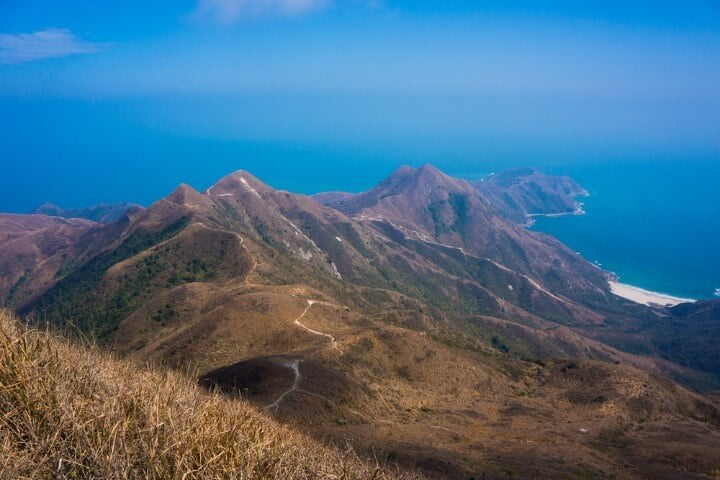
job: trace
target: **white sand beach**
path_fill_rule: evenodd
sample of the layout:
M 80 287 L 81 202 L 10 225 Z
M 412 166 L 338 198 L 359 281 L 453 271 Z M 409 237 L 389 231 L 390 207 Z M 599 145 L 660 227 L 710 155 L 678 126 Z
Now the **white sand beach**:
M 634 302 L 650 306 L 653 305 L 667 306 L 668 305 L 673 306 L 681 303 L 694 302 L 697 300 L 676 297 L 656 292 L 649 291 L 638 287 L 613 281 L 609 281 L 611 291 L 616 295 L 625 298 Z

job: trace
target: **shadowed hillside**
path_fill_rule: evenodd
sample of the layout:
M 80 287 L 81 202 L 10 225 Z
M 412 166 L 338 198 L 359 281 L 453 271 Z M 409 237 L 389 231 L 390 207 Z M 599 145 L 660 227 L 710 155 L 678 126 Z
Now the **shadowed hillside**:
M 101 478 L 112 479 L 227 478 L 267 479 L 273 478 L 322 479 L 400 479 L 421 478 L 416 475 L 362 461 L 355 454 L 323 445 L 276 423 L 258 413 L 244 401 L 226 399 L 216 394 L 203 392 L 184 375 L 145 370 L 135 363 L 119 361 L 93 348 L 82 347 L 42 332 L 22 329 L 6 312 L 0 312 L 0 478 Z

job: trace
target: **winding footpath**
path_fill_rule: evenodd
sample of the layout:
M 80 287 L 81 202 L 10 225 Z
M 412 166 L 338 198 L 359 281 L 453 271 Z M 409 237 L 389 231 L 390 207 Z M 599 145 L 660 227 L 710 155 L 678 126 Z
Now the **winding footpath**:
M 288 395 L 297 390 L 302 377 L 300 370 L 300 363 L 303 359 L 293 359 L 282 364 L 282 366 L 292 370 L 294 374 L 294 378 L 292 386 L 281 394 L 274 402 L 264 407 L 264 411 L 273 411 L 277 412 L 281 403 Z M 312 329 L 300 322 L 314 304 L 319 304 L 331 306 L 334 304 L 312 300 L 307 300 L 308 305 L 299 317 L 293 321 L 294 323 L 309 332 L 315 335 L 322 336 L 330 340 L 332 349 L 338 349 L 338 343 L 334 336 L 329 334 Z M 306 393 L 311 393 L 309 392 L 302 391 Z
M 320 394 L 299 388 L 300 383 L 303 377 L 300 371 L 300 364 L 303 360 L 302 357 L 283 362 L 282 366 L 292 370 L 294 374 L 294 379 L 290 388 L 285 391 L 272 403 L 263 407 L 263 411 L 277 413 L 282 402 L 286 397 L 294 392 L 300 393 L 316 397 L 348 412 L 368 422 L 375 421 L 384 424 L 392 426 L 393 422 L 379 418 L 372 419 L 368 416 L 358 411 L 338 403 Z M 329 334 L 309 328 L 301 322 L 304 317 L 313 305 L 318 304 L 330 306 L 334 306 L 334 304 L 312 300 L 307 300 L 307 306 L 302 313 L 293 323 L 299 326 L 312 334 L 324 337 L 330 340 L 332 349 L 338 349 L 338 343 L 335 337 Z M 459 431 L 444 426 L 429 424 L 425 424 L 429 428 L 442 431 L 468 439 L 473 441 L 473 438 Z M 387 404 L 384 398 L 381 397 L 382 401 Z
M 300 359 L 294 359 L 294 360 L 284 363 L 283 366 L 290 369 L 294 372 L 295 377 L 291 388 L 284 392 L 271 404 L 264 407 L 264 410 L 269 411 L 277 411 L 282 401 L 285 397 L 291 393 L 296 390 L 302 378 L 299 368 Z
M 312 306 L 313 304 L 333 305 L 328 303 L 315 301 L 316 300 L 307 300 L 308 305 L 300 317 L 299 317 L 293 322 L 297 325 L 301 327 L 310 333 L 328 338 L 331 342 L 332 348 L 337 349 L 338 345 L 337 341 L 334 336 L 312 329 L 301 323 L 301 320 Z
M 253 261 L 253 265 L 248 273 L 248 275 L 256 270 L 258 265 L 256 260 L 244 244 L 244 240 L 242 236 L 237 232 L 233 232 L 238 240 L 240 245 L 250 257 Z M 202 222 L 196 222 L 195 224 L 199 225 L 199 226 L 208 230 L 224 233 L 229 231 L 209 227 Z

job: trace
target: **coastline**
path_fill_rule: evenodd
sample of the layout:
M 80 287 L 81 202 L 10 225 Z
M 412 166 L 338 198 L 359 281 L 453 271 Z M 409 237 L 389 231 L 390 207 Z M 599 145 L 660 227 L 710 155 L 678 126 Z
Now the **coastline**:
M 649 306 L 674 306 L 682 303 L 695 302 L 696 300 L 692 299 L 677 297 L 657 292 L 646 290 L 641 288 L 611 280 L 609 283 L 612 293 L 620 297 L 642 304 Z
M 575 216 L 587 214 L 582 208 L 585 203 L 579 202 L 578 203 L 574 211 L 567 212 L 553 213 L 530 213 L 526 214 L 527 220 L 524 226 L 530 228 L 536 223 L 533 217 L 546 217 L 550 218 L 567 216 L 571 215 Z
M 695 299 L 685 298 L 648 290 L 629 284 L 620 283 L 614 273 L 607 272 L 610 289 L 613 294 L 631 301 L 648 306 L 674 306 L 683 303 L 692 303 L 698 301 Z M 584 215 L 586 213 L 583 208 L 584 202 L 576 202 L 576 207 L 574 211 L 544 214 L 542 213 L 532 213 L 526 214 L 527 220 L 525 227 L 530 228 L 536 223 L 533 217 L 555 217 Z M 720 297 L 720 289 L 716 289 L 713 294 L 717 297 Z M 598 268 L 602 270 L 602 266 L 596 262 L 593 264 Z M 590 196 L 586 191 L 584 196 Z
M 578 202 L 576 207 L 573 211 L 553 213 L 529 213 L 525 216 L 532 217 L 547 217 L 549 218 L 566 216 L 571 215 L 583 215 L 586 213 L 583 209 L 584 203 Z

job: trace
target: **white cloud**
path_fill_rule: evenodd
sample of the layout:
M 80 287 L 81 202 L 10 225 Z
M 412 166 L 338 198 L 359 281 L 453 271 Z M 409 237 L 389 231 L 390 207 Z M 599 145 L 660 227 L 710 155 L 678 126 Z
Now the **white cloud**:
M 292 16 L 322 9 L 328 4 L 330 0 L 199 0 L 195 9 L 191 15 L 192 19 L 203 22 L 210 22 L 224 24 L 232 24 L 245 19 L 269 16 Z
M 19 63 L 30 62 L 43 59 L 65 57 L 78 54 L 87 54 L 99 51 L 104 45 L 102 44 L 83 41 L 67 29 L 48 28 L 44 30 L 32 33 L 0 34 L 0 63 Z

